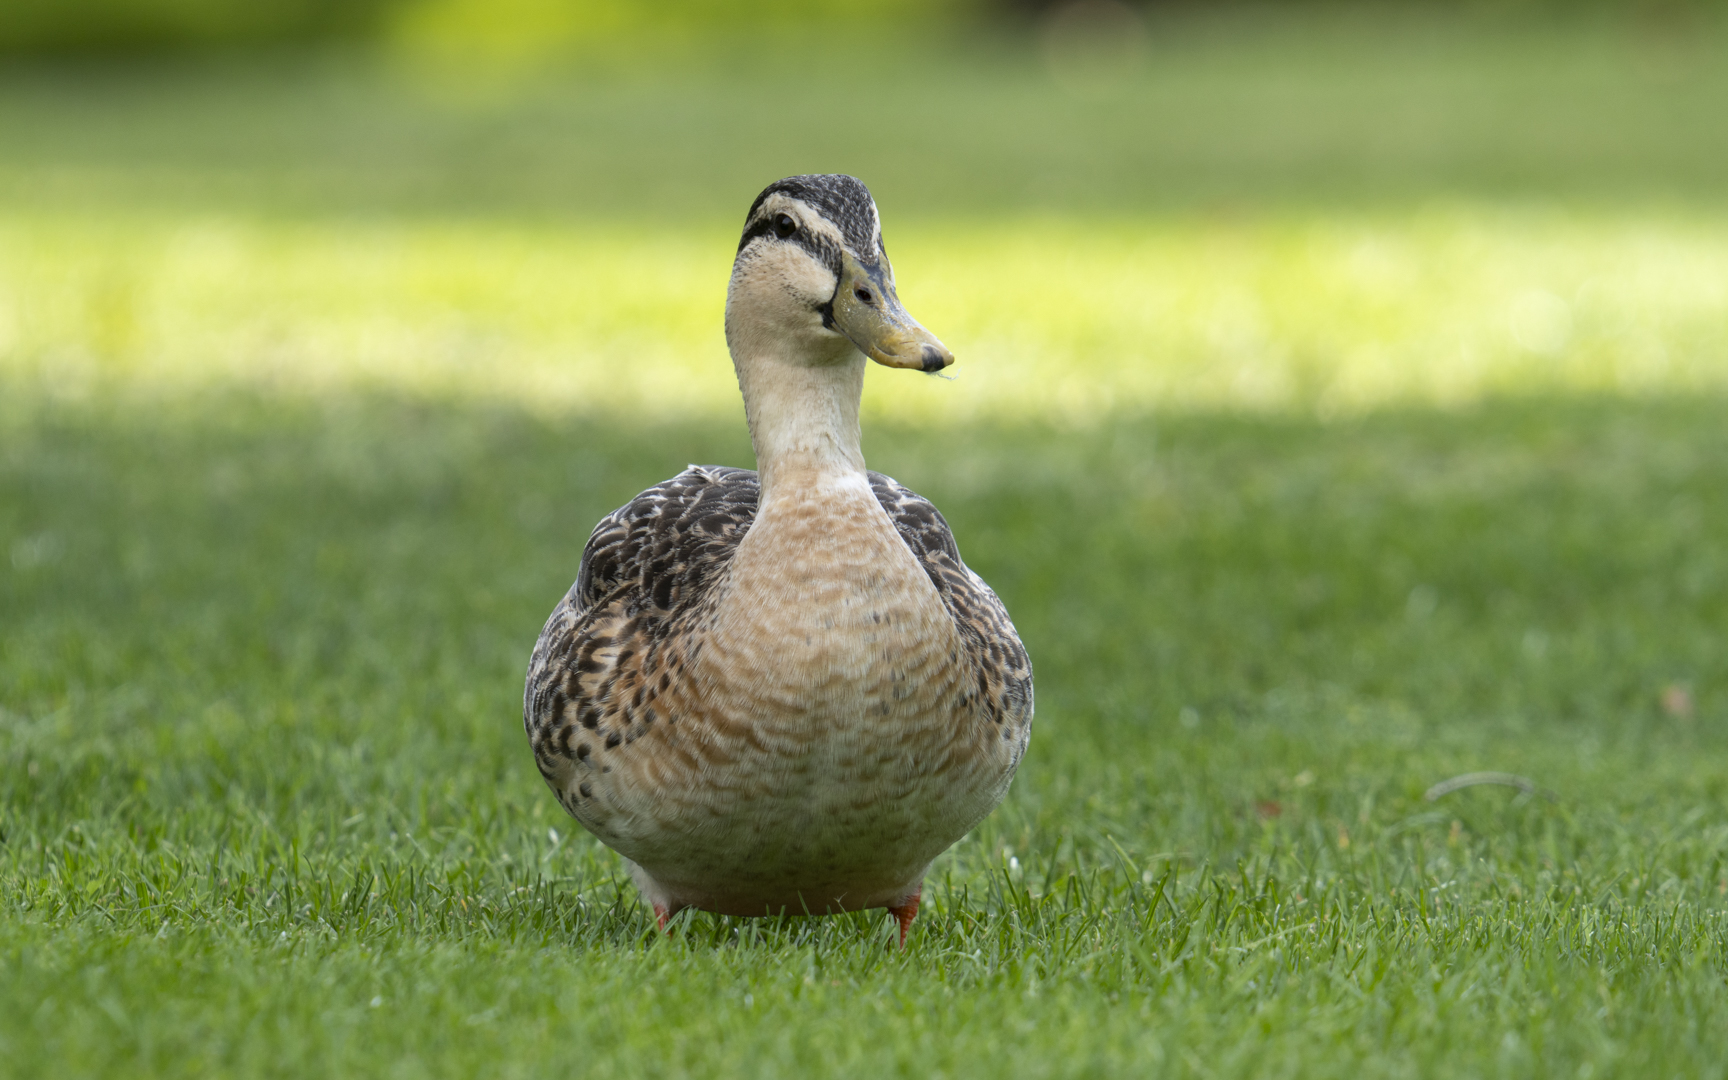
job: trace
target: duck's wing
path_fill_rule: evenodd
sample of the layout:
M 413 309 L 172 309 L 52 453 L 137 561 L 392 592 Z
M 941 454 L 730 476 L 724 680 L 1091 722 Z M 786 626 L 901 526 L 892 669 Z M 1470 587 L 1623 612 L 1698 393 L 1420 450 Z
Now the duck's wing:
M 611 745 L 634 738 L 654 718 L 637 691 L 666 638 L 733 557 L 755 516 L 759 499 L 758 476 L 753 470 L 693 465 L 677 476 L 648 489 L 600 521 L 586 544 L 576 582 L 548 619 L 532 654 L 525 687 L 524 723 L 542 771 L 549 780 L 568 769 L 572 756 L 571 738 L 582 728 Z
M 954 618 L 976 669 L 977 689 L 986 716 L 1001 728 L 1002 736 L 1024 744 L 1032 721 L 1034 705 L 1031 663 L 1003 604 L 990 587 L 963 563 L 950 528 L 934 504 L 887 476 L 871 471 L 869 477 L 873 493 L 894 524 L 899 535 L 926 572 Z
M 677 476 L 648 489 L 598 523 L 585 548 L 578 576 L 569 596 L 584 610 L 614 599 L 625 601 L 631 613 L 651 609 L 668 613 L 678 608 L 730 561 L 755 516 L 759 499 L 759 483 L 756 471 L 729 467 L 692 465 Z

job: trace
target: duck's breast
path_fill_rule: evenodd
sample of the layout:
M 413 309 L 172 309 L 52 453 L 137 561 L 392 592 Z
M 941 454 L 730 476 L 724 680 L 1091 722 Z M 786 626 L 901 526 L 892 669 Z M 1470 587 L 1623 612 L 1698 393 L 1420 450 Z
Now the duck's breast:
M 661 695 L 667 715 L 677 717 L 623 754 L 611 792 L 617 847 L 686 903 L 727 907 L 782 903 L 794 892 L 806 903 L 852 906 L 865 894 L 901 888 L 997 803 L 1013 765 L 980 750 L 966 651 L 952 616 L 866 484 L 801 490 L 765 501 L 692 635 L 688 679 Z

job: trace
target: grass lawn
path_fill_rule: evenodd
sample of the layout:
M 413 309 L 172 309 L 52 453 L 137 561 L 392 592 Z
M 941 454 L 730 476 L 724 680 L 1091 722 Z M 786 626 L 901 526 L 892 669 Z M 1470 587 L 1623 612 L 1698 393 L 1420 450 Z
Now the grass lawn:
M 720 117 L 766 132 L 781 83 L 712 71 L 700 107 L 624 78 L 562 98 L 545 84 L 458 102 L 321 68 L 110 72 L 82 83 L 58 68 L 4 74 L 0 85 L 0 519 L 0 1075 L 33 1076 L 950 1076 L 1728 1076 L 1728 262 L 1728 145 L 1685 112 L 1728 96 L 1709 37 L 1408 35 L 1326 23 L 1174 26 L 1130 84 L 1057 92 L 1027 57 L 979 55 L 884 92 L 935 103 L 902 147 L 872 144 L 903 297 L 962 357 L 957 382 L 872 371 L 865 454 L 943 507 L 969 560 L 1008 602 L 1038 670 L 1034 744 L 1006 804 L 938 863 L 904 953 L 885 914 L 763 922 L 687 913 L 662 938 L 610 854 L 564 816 L 535 773 L 519 723 L 526 655 L 598 516 L 688 462 L 750 463 L 717 322 L 735 220 L 762 182 L 812 164 L 873 174 L 798 100 L 790 150 L 720 140 Z M 1017 132 L 1125 116 L 1160 134 L 1149 150 L 1092 140 L 1014 173 Z M 1478 770 L 1519 774 L 1538 790 L 1478 785 L 1427 799 L 1436 783 Z M 919 177 L 947 123 L 974 133 L 947 167 Z M 1429 134 L 1362 143 L 1416 112 Z M 1209 102 L 1190 127 L 1156 121 L 1180 101 Z M 1315 123 L 1285 125 L 1292 91 Z M 1649 51 L 1686 62 L 1651 76 Z

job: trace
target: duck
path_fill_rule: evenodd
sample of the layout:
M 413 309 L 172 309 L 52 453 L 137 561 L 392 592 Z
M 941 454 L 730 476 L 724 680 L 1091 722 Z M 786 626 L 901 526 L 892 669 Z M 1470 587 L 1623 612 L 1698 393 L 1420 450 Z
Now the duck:
M 896 918 L 903 948 L 932 862 L 1002 802 L 1028 745 L 1034 711 L 1032 664 L 1002 601 L 962 560 L 950 527 L 933 503 L 864 464 L 859 405 L 866 365 L 937 373 L 955 357 L 900 302 L 875 202 L 864 183 L 848 175 L 799 175 L 772 182 L 749 206 L 726 293 L 725 336 L 738 380 L 757 469 L 695 464 L 601 519 L 583 550 L 575 582 L 550 615 L 531 653 L 524 694 L 524 726 L 540 774 L 569 815 L 619 855 L 661 928 L 686 907 L 733 916 L 814 915 L 884 908 Z

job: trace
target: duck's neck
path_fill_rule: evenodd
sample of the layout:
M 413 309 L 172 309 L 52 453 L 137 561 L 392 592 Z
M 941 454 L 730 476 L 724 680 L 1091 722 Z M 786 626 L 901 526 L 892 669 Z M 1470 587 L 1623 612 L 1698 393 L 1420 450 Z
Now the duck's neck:
M 762 505 L 766 506 L 775 496 L 797 491 L 868 485 L 861 448 L 859 413 L 865 358 L 847 347 L 849 355 L 836 356 L 828 362 L 812 363 L 805 357 L 758 352 L 733 354 L 760 475 Z

